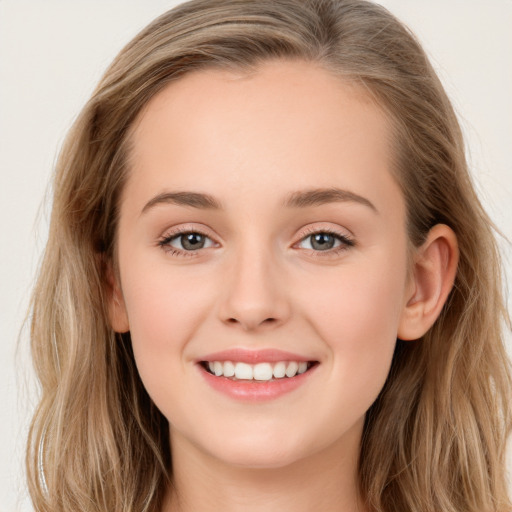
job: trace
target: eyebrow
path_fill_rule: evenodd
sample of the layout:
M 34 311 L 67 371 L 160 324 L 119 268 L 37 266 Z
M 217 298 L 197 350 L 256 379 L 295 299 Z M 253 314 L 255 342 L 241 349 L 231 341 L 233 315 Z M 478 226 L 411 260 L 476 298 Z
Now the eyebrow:
M 283 205 L 289 208 L 302 208 L 338 202 L 353 202 L 361 204 L 368 207 L 376 213 L 379 213 L 374 204 L 366 198 L 350 191 L 334 187 L 328 188 L 313 189 L 294 192 L 288 196 Z
M 287 208 L 304 208 L 339 202 L 353 202 L 358 203 L 367 207 L 378 214 L 378 210 L 371 201 L 364 197 L 350 191 L 333 187 L 331 188 L 320 188 L 297 191 L 290 194 L 284 201 L 283 206 Z M 159 194 L 146 203 L 141 212 L 141 215 L 157 205 L 164 204 L 172 204 L 200 209 L 217 210 L 222 210 L 223 206 L 216 198 L 208 194 L 188 191 L 180 192 L 166 192 Z
M 223 209 L 222 205 L 212 195 L 201 193 L 185 191 L 181 192 L 166 192 L 159 194 L 146 203 L 141 212 L 141 215 L 158 204 L 174 204 L 180 206 L 186 206 L 194 208 L 219 210 Z

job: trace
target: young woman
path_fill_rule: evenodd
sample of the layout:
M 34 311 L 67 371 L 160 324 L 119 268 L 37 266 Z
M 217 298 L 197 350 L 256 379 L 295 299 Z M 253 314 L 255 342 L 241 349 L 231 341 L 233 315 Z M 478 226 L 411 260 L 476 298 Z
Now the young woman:
M 36 510 L 47 511 L 281 511 L 510 511 L 504 468 L 505 443 L 509 433 L 510 374 L 502 339 L 504 310 L 499 259 L 491 223 L 476 196 L 468 174 L 461 134 L 452 107 L 425 55 L 411 34 L 381 6 L 358 0 L 265 1 L 192 0 L 157 18 L 119 54 L 73 126 L 58 162 L 49 239 L 33 301 L 32 347 L 43 394 L 31 428 L 27 461 L 31 493 Z

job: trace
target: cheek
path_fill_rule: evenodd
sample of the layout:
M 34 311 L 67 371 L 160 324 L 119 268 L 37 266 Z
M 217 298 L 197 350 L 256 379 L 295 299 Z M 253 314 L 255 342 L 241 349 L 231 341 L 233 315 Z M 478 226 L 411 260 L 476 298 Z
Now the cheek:
M 323 288 L 324 292 L 310 296 L 310 320 L 330 350 L 333 363 L 332 377 L 339 380 L 339 384 L 350 388 L 354 397 L 354 403 L 365 403 L 369 406 L 380 391 L 387 377 L 395 346 L 399 322 L 404 303 L 405 271 L 405 258 L 400 262 L 400 258 L 392 264 L 355 265 L 351 268 L 346 267 L 336 276 L 331 276 L 323 282 L 317 282 L 315 287 L 318 291 Z
M 208 311 L 208 305 L 211 301 L 211 294 L 198 278 L 190 278 L 186 272 L 175 271 L 167 272 L 161 268 L 154 271 L 146 269 L 131 273 L 123 283 L 123 290 L 129 321 L 133 347 L 138 367 L 142 377 L 151 375 L 156 367 L 163 365 L 169 369 L 182 363 L 182 357 L 186 346 L 202 323 Z
M 311 283 L 306 283 L 305 288 L 309 295 L 309 303 L 317 316 L 323 318 L 323 324 L 341 333 L 371 332 L 375 331 L 384 333 L 396 330 L 401 312 L 403 308 L 406 277 L 405 256 L 399 254 L 394 258 L 385 254 L 379 254 L 372 258 L 362 259 L 334 269 L 332 273 L 325 273 L 320 276 L 316 275 Z

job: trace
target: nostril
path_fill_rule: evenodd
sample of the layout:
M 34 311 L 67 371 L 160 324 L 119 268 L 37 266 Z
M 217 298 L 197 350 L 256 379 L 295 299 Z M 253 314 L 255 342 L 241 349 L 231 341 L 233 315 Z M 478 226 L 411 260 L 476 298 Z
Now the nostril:
M 248 318 L 240 319 L 233 317 L 225 319 L 225 323 L 233 325 L 237 325 L 245 330 L 250 331 L 260 328 L 265 327 L 271 327 L 276 326 L 279 322 L 278 318 L 273 317 L 269 317 L 262 320 L 255 318 Z

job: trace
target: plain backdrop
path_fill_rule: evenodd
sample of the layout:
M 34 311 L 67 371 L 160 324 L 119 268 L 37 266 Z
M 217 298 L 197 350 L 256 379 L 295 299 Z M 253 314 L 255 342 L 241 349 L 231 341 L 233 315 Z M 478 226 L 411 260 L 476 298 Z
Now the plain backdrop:
M 37 265 L 45 242 L 50 205 L 45 195 L 53 164 L 67 129 L 90 94 L 105 68 L 126 42 L 155 17 L 180 2 L 159 0 L 0 0 L 0 333 L 0 512 L 31 511 L 23 475 L 24 444 L 30 415 L 35 404 L 36 390 L 28 356 L 28 339 L 26 330 L 20 333 Z M 380 0 L 383 4 L 407 24 L 417 35 L 430 56 L 456 108 L 467 139 L 471 169 L 478 189 L 493 219 L 505 236 L 512 240 L 512 43 L 512 0 Z M 502 241 L 508 275 L 508 283 L 512 284 L 510 245 Z

